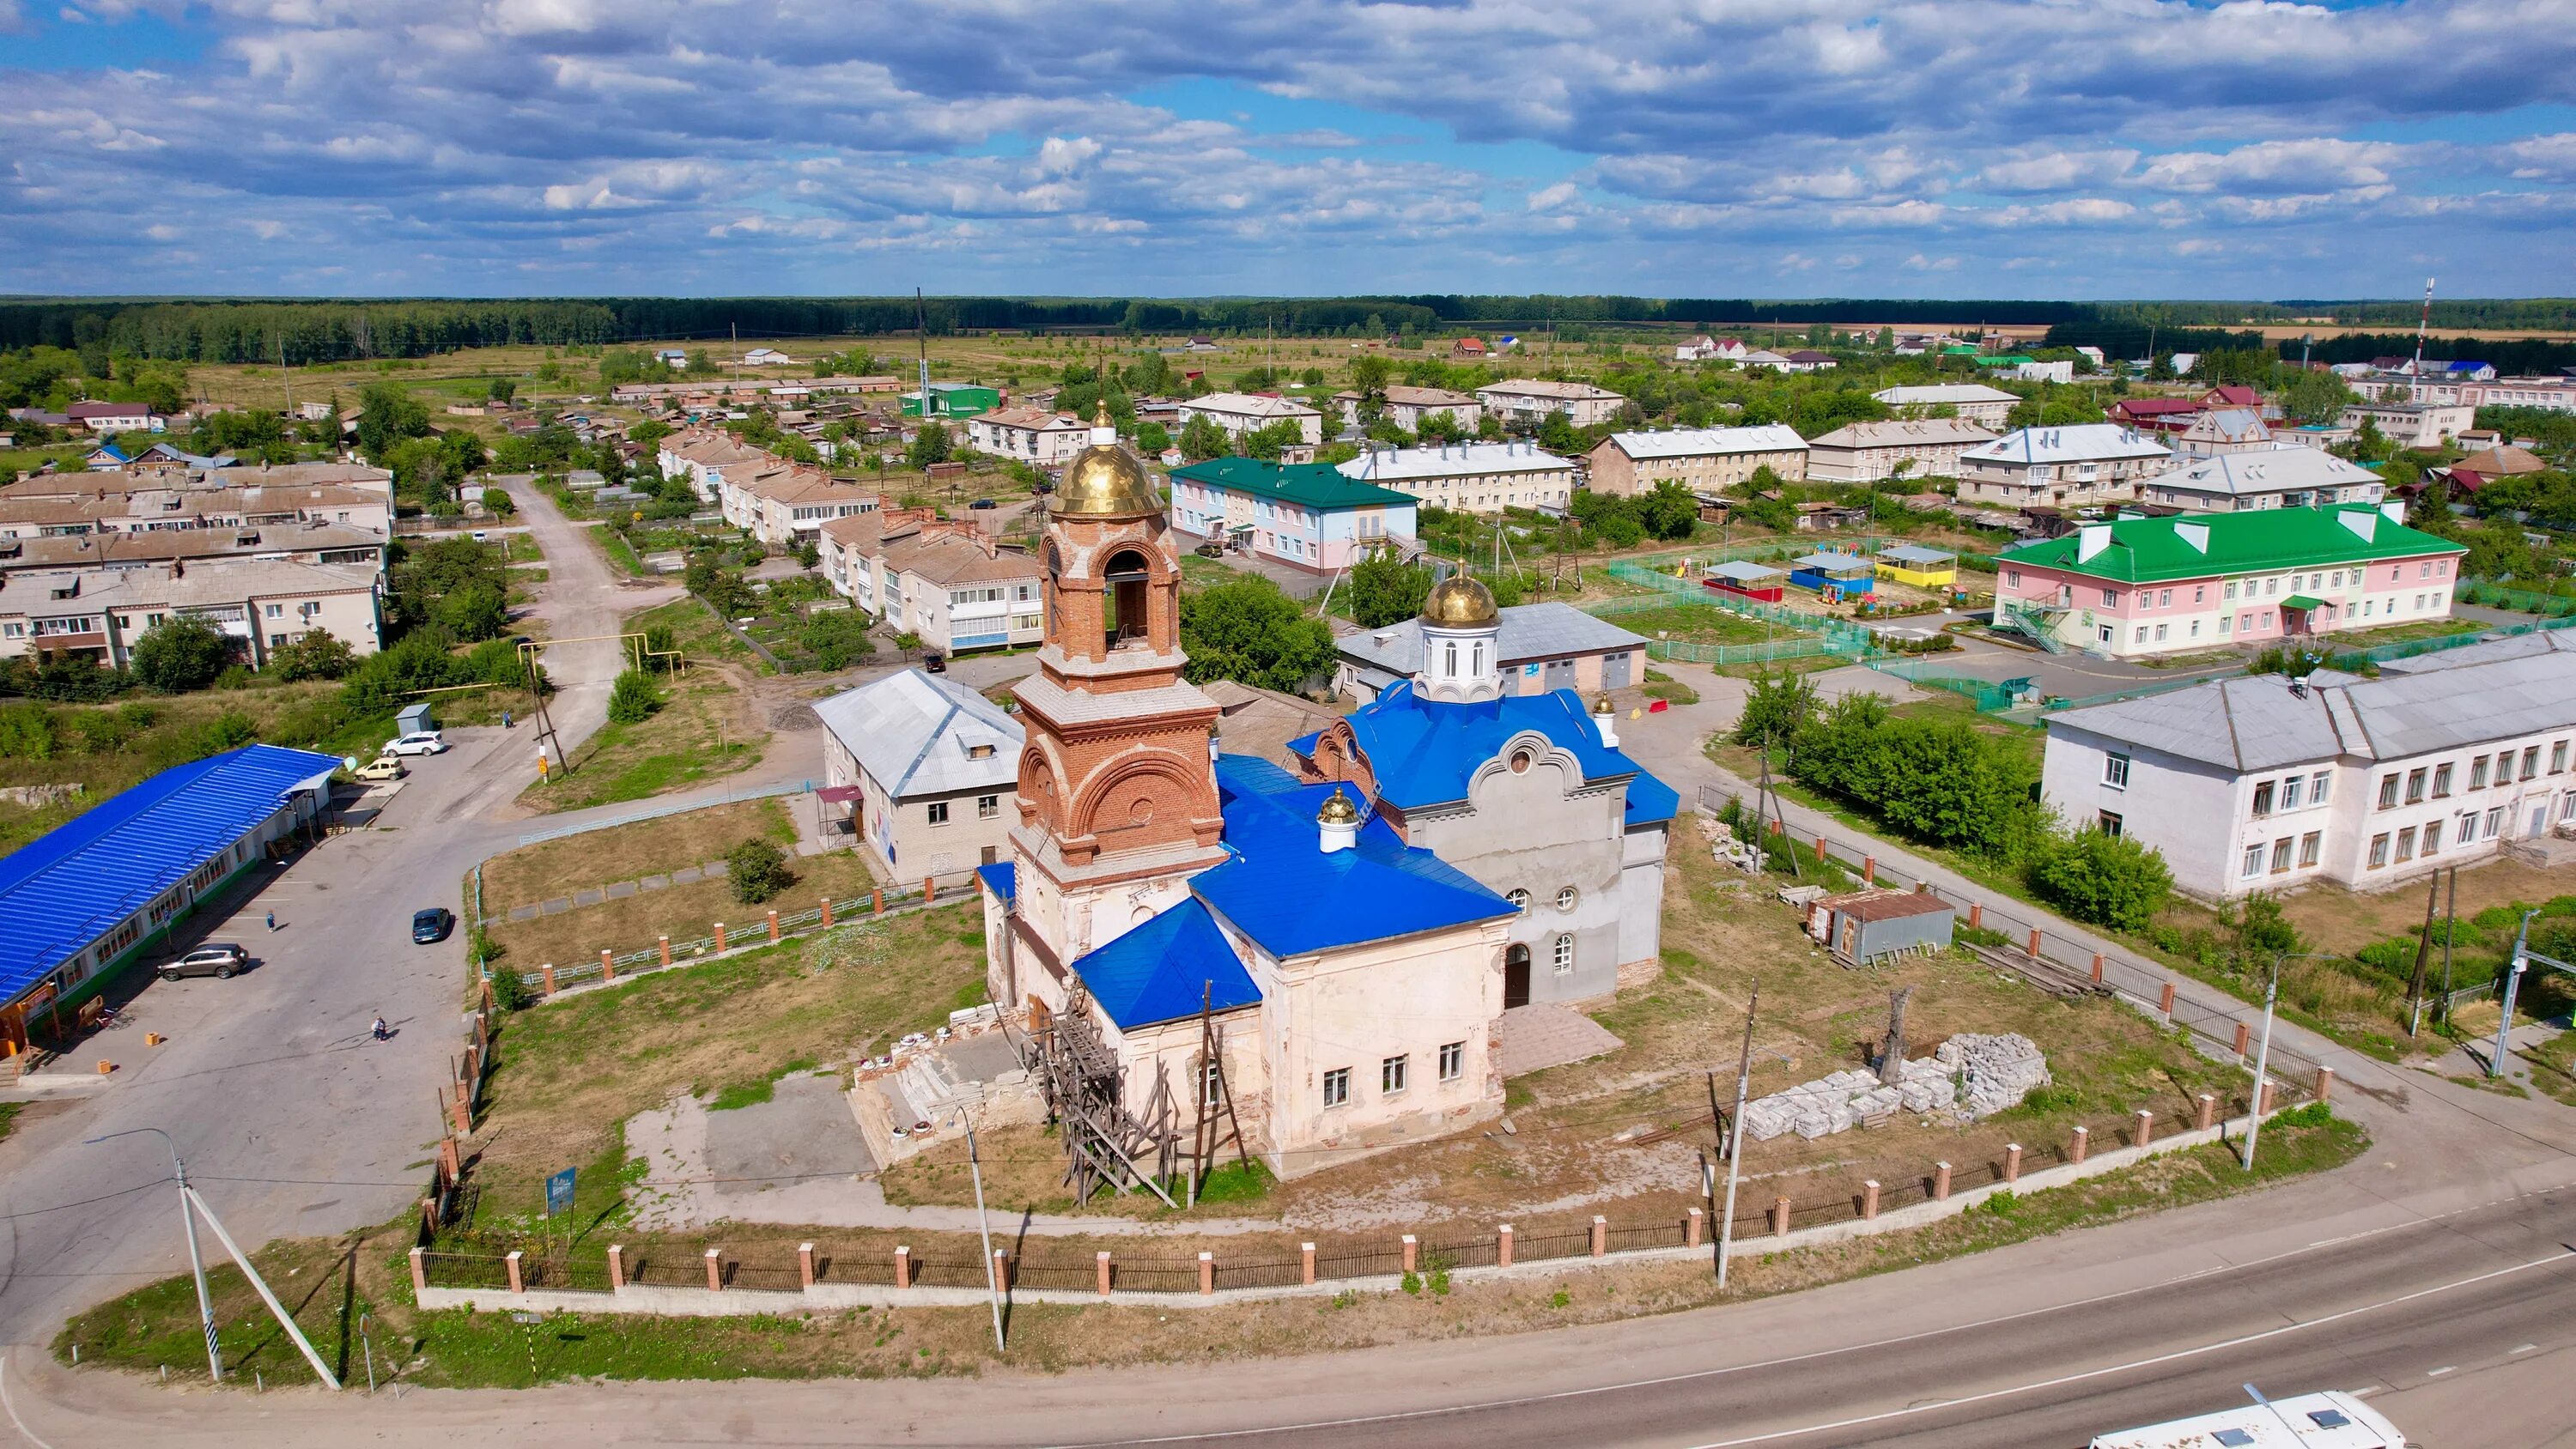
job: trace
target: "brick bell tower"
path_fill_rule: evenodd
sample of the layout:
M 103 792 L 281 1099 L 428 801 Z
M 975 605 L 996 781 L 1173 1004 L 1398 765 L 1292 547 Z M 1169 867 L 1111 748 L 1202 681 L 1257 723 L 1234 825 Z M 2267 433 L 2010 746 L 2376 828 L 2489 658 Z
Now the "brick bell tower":
M 1209 740 L 1220 710 L 1212 699 L 1185 680 L 1177 627 L 1180 569 L 1157 490 L 1139 460 L 1120 445 L 1104 411 L 1095 418 L 1089 446 L 1067 466 L 1043 535 L 1046 639 L 1038 654 L 1038 672 L 1013 688 L 1027 736 L 1016 774 L 1018 821 L 1010 836 L 1015 885 L 1007 935 L 989 946 L 992 995 L 1015 1006 L 1034 995 L 1060 1007 L 1072 982 L 1071 963 L 1186 896 L 1188 877 L 1225 858 Z

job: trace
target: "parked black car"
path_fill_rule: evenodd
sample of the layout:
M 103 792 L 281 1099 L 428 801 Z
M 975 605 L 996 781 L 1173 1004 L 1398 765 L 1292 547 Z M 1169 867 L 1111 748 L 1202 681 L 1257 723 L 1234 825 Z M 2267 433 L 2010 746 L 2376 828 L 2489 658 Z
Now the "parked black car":
M 452 929 L 455 922 L 455 915 L 444 907 L 422 909 L 412 919 L 412 939 L 417 944 L 435 943 L 444 940 Z

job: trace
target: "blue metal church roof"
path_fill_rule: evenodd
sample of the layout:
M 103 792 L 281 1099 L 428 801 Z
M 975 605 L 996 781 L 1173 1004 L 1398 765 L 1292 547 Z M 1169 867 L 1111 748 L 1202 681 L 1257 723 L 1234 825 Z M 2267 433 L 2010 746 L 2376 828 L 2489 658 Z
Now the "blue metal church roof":
M 335 756 L 255 744 L 161 772 L 0 859 L 0 1003 L 14 1000 L 64 961 L 223 852 L 280 809 L 292 793 L 325 777 L 342 763 Z

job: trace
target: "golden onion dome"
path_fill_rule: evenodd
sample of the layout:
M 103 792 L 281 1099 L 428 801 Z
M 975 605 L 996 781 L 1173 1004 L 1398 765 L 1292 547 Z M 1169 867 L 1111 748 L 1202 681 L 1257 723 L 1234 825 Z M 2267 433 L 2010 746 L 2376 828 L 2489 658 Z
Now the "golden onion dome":
M 1615 708 L 1606 692 L 1598 695 L 1591 709 L 1591 714 L 1596 717 L 1612 716 L 1615 712 Z
M 1067 465 L 1052 507 L 1058 516 L 1129 517 L 1159 514 L 1162 510 L 1161 496 L 1140 461 L 1119 443 L 1103 403 L 1097 410 L 1090 436 L 1090 444 Z
M 1463 574 L 1456 574 L 1435 585 L 1428 595 L 1420 616 L 1423 624 L 1445 628 L 1473 628 L 1496 624 L 1499 617 L 1492 592 L 1480 582 Z
M 1360 817 L 1357 806 L 1338 784 L 1331 795 L 1322 803 L 1317 818 L 1319 824 L 1356 824 Z

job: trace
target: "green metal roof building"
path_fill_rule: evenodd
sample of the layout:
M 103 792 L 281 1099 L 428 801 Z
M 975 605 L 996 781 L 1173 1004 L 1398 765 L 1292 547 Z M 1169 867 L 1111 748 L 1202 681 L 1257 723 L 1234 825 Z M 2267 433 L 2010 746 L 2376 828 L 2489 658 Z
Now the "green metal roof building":
M 930 416 L 941 418 L 971 418 L 999 407 L 1001 399 L 998 389 L 984 385 L 949 382 L 933 382 L 927 386 L 931 402 Z M 916 390 L 901 395 L 901 412 L 904 417 L 923 417 L 922 391 Z
M 1320 573 L 1348 566 L 1385 538 L 1412 536 L 1416 530 L 1416 500 L 1407 494 L 1350 478 L 1330 464 L 1285 465 L 1243 457 L 1225 457 L 1172 470 L 1171 521 L 1180 530 L 1227 544 L 1231 548 Z

